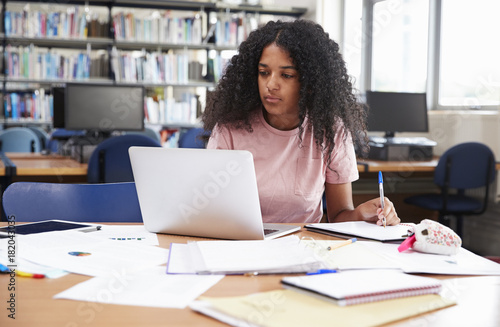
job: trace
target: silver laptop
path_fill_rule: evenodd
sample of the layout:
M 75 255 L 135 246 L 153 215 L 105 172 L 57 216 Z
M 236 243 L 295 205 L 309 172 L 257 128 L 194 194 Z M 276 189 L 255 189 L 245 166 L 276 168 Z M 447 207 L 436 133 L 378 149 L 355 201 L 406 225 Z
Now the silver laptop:
M 277 224 L 263 224 L 260 207 L 253 158 L 251 152 L 236 150 L 179 149 L 147 147 L 129 147 L 129 153 L 140 206 L 145 228 L 151 232 L 237 240 L 258 240 L 275 238 L 299 230 L 300 226 Z

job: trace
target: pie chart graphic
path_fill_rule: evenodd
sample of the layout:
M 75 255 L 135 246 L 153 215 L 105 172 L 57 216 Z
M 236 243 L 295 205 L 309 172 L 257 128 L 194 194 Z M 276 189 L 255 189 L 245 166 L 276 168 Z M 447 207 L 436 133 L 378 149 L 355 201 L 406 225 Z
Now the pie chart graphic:
M 88 256 L 92 254 L 88 252 L 84 252 L 74 251 L 72 252 L 68 252 L 69 255 L 76 256 Z

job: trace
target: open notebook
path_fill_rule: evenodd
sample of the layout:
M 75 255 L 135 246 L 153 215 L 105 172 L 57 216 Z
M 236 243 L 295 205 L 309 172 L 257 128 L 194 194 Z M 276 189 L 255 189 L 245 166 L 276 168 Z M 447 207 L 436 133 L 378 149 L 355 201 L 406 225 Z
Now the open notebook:
M 363 221 L 355 221 L 351 222 L 309 224 L 305 226 L 307 230 L 324 234 L 345 238 L 355 237 L 365 239 L 376 240 L 384 242 L 402 241 L 408 237 L 409 231 L 413 228 L 411 224 L 403 223 L 393 226 L 386 226 L 385 228 L 376 224 Z
M 286 287 L 318 295 L 334 301 L 341 306 L 365 303 L 404 297 L 429 294 L 438 294 L 442 287 L 441 282 L 437 279 L 406 274 L 399 271 L 391 270 L 353 270 L 335 273 L 283 278 L 281 282 Z
M 250 152 L 237 150 L 175 149 L 148 147 L 129 147 L 129 153 L 140 206 L 145 227 L 149 232 L 174 234 L 213 238 L 243 240 L 258 240 L 275 238 L 299 230 L 300 226 L 277 224 L 263 224 L 257 187 L 253 158 Z

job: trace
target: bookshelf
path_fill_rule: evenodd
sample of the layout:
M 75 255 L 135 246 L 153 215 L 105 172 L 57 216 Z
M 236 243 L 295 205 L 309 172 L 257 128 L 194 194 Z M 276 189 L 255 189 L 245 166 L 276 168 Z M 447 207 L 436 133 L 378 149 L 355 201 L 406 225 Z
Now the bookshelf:
M 2 52 L 1 88 L 2 96 L 0 122 L 3 126 L 39 124 L 51 129 L 52 111 L 51 87 L 70 83 L 113 84 L 142 84 L 146 90 L 146 123 L 160 128 L 189 128 L 197 125 L 197 118 L 203 109 L 206 92 L 215 86 L 225 64 L 236 50 L 238 45 L 259 24 L 274 18 L 295 19 L 307 12 L 305 8 L 251 5 L 236 5 L 223 2 L 142 0 L 42 1 L 20 1 L 2 0 L 0 32 Z

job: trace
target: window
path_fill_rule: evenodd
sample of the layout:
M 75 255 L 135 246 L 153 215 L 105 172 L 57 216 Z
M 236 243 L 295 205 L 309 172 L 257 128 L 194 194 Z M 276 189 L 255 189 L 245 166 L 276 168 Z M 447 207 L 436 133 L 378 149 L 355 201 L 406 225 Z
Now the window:
M 410 1 L 400 1 L 391 0 L 375 3 L 373 9 L 372 32 L 372 56 L 371 79 L 371 89 L 375 91 L 404 92 L 425 92 L 426 87 L 427 59 L 428 11 L 428 2 L 420 0 Z
M 344 35 L 343 50 L 349 73 L 359 79 L 355 86 L 363 92 L 367 90 L 403 92 L 427 92 L 429 105 L 434 109 L 465 108 L 500 109 L 500 43 L 496 34 L 500 29 L 500 21 L 497 17 L 500 10 L 500 1 L 494 0 L 344 0 Z M 363 20 L 361 29 L 359 21 L 362 13 Z
M 343 47 L 342 51 L 343 57 L 346 63 L 348 73 L 352 78 L 354 87 L 360 91 L 362 88 L 360 83 L 361 75 L 361 58 L 363 45 L 362 28 L 362 1 L 354 1 L 345 1 L 344 8 L 344 24 Z
M 496 0 L 442 0 L 441 28 L 439 89 L 438 106 L 456 106 L 474 108 L 481 108 L 500 104 L 500 43 L 498 39 L 498 33 L 500 29 L 500 21 L 498 17 L 500 10 L 500 2 Z

